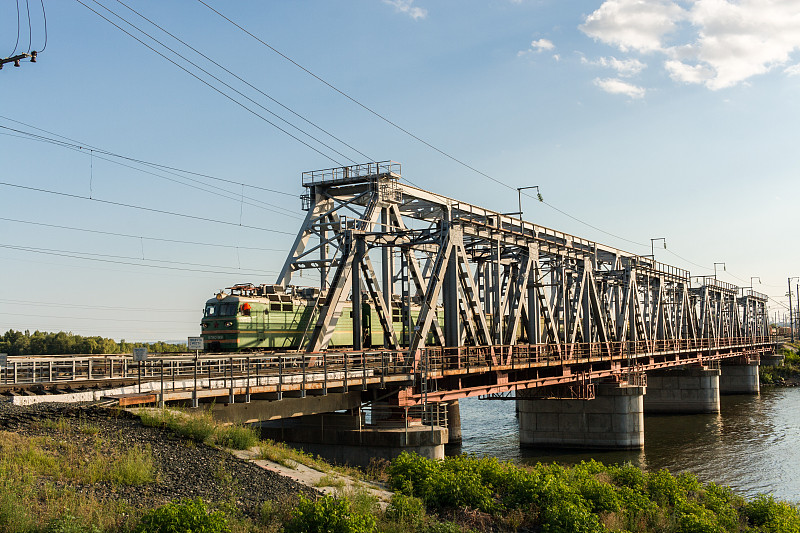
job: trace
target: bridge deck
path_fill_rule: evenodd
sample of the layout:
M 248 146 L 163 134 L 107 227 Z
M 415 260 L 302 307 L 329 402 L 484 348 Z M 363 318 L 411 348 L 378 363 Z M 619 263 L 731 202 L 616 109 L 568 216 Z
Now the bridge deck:
M 774 343 L 763 337 L 666 341 L 523 345 L 444 348 L 428 348 L 418 357 L 411 357 L 407 351 L 373 350 L 311 354 L 283 353 L 155 357 L 143 363 L 141 368 L 124 356 L 10 357 L 6 368 L 0 369 L 0 392 L 31 390 L 52 391 L 76 390 L 81 387 L 116 388 L 112 395 L 125 404 L 151 402 L 153 393 L 164 394 L 164 401 L 191 399 L 193 394 L 198 398 L 264 394 L 265 399 L 279 399 L 284 394 L 324 394 L 332 390 L 391 388 L 398 390 L 398 405 L 404 406 L 533 388 L 579 383 L 603 378 L 628 379 L 631 373 L 689 365 L 706 365 L 725 360 L 758 360 L 759 356 L 774 352 Z M 139 369 L 146 385 L 140 396 L 137 382 Z

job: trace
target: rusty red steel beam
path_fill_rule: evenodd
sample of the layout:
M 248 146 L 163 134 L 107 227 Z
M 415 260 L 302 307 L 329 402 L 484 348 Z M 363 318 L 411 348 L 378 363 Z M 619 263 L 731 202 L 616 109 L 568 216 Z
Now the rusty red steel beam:
M 399 392 L 399 402 L 400 406 L 414 406 L 426 401 L 431 402 L 448 401 L 468 397 L 531 388 L 572 383 L 586 379 L 600 379 L 620 375 L 634 368 L 636 372 L 689 365 L 694 365 L 727 359 L 757 356 L 774 351 L 774 344 L 767 338 L 744 338 L 705 339 L 692 340 L 604 343 L 607 355 L 568 358 L 563 354 L 588 354 L 597 353 L 596 346 L 587 344 L 565 346 L 554 355 L 549 345 L 536 345 L 512 348 L 510 357 L 501 364 L 491 364 L 499 359 L 485 348 L 463 347 L 436 349 L 441 354 L 439 372 L 435 370 L 437 358 L 434 354 L 434 369 L 427 377 L 434 380 L 449 377 L 474 375 L 497 376 L 499 383 L 489 383 L 428 392 L 424 395 L 409 387 Z M 556 367 L 562 369 L 561 374 L 528 379 L 508 380 L 508 372 Z M 475 364 L 461 355 L 492 355 L 483 361 L 485 365 Z M 664 351 L 643 350 L 628 354 L 625 344 L 635 344 L 634 348 L 660 348 Z M 596 369 L 584 367 L 596 363 L 611 363 L 610 368 Z M 515 351 L 518 357 L 523 351 L 528 357 L 514 359 Z M 629 367 L 624 364 L 629 362 L 635 366 Z M 572 372 L 574 366 L 578 372 Z

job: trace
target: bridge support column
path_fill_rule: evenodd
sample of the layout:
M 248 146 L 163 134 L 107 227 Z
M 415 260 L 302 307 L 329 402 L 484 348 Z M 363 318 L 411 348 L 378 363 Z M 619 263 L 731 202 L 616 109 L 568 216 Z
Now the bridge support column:
M 521 446 L 608 449 L 641 449 L 644 445 L 643 397 L 646 387 L 612 383 L 599 383 L 596 388 L 596 397 L 591 400 L 567 399 L 525 399 L 530 396 L 524 391 L 517 391 L 520 397 L 517 401 L 520 430 L 520 442 Z
M 448 401 L 447 410 L 448 440 L 448 445 L 462 445 L 462 440 L 461 422 L 460 413 L 460 408 L 458 400 Z
M 644 411 L 648 413 L 684 413 L 688 414 L 707 413 L 720 413 L 720 369 L 692 368 L 666 369 L 647 372 L 647 392 L 643 399 Z
M 760 394 L 759 369 L 759 362 L 751 362 L 747 364 L 730 364 L 721 366 L 720 385 L 720 392 L 723 394 Z
M 261 432 L 263 437 L 279 440 L 301 448 L 309 453 L 316 454 L 336 463 L 367 467 L 374 458 L 392 460 L 404 451 L 416 453 L 421 456 L 433 459 L 444 459 L 444 446 L 447 441 L 447 432 L 446 428 L 425 426 L 418 421 L 404 420 L 392 418 L 383 419 L 371 425 L 365 424 L 364 414 L 327 413 L 319 415 L 307 416 L 261 423 Z

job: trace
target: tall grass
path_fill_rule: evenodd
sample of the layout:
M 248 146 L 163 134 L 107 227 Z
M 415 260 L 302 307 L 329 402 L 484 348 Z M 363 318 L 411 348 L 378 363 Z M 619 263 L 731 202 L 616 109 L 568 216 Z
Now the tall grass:
M 143 423 L 148 426 L 168 428 L 179 435 L 197 442 L 205 442 L 239 450 L 248 449 L 255 446 L 259 443 L 259 436 L 255 429 L 241 424 L 225 425 L 219 423 L 214 420 L 210 411 L 203 410 L 192 412 L 164 408 L 160 409 L 140 410 L 140 416 Z

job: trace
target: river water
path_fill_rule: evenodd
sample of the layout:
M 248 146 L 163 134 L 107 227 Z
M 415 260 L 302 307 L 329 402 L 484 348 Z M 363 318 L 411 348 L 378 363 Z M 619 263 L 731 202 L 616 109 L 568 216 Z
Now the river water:
M 488 401 L 469 398 L 460 401 L 463 441 L 460 452 L 495 456 L 501 459 L 523 463 L 552 462 L 571 464 L 594 458 L 605 463 L 631 463 L 650 471 L 666 468 L 674 473 L 689 472 L 696 474 L 701 480 L 729 486 L 746 497 L 768 492 L 779 499 L 795 502 L 800 501 L 800 388 L 767 388 L 758 396 L 722 396 L 720 415 L 645 415 L 645 448 L 641 451 L 601 452 L 582 452 L 520 448 L 514 401 Z

